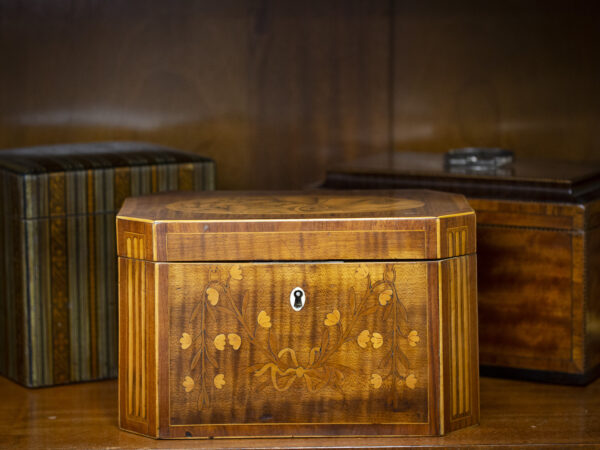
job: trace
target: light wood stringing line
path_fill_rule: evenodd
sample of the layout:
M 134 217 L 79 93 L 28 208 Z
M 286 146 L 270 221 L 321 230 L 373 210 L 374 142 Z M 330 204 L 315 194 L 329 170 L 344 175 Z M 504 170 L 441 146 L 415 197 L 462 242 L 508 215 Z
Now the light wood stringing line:
M 133 415 L 133 400 L 132 396 L 133 388 L 133 349 L 133 284 L 132 273 L 133 275 L 133 261 L 129 258 L 127 261 L 127 273 L 128 281 L 127 285 L 128 299 L 127 301 L 128 305 L 128 324 L 127 328 L 128 332 L 128 389 L 127 388 L 128 396 L 128 414 Z M 132 245 L 131 238 L 127 238 L 127 254 L 128 256 L 132 254 L 132 250 L 131 245 Z
M 452 261 L 449 268 L 450 276 L 449 275 L 450 291 L 450 324 L 452 337 L 450 342 L 451 352 L 451 359 L 450 359 L 452 379 L 452 415 L 456 417 L 457 411 L 457 365 L 456 344 L 457 340 L 456 313 L 455 314 L 456 306 L 456 302 L 454 284 L 455 276 L 455 270 L 453 261 Z
M 138 298 L 138 303 L 140 304 L 141 316 L 141 362 L 139 368 L 140 368 L 141 384 L 141 405 L 142 417 L 146 418 L 146 387 L 145 383 L 146 379 L 145 373 L 146 359 L 146 328 L 145 305 L 146 292 L 145 291 L 145 277 L 144 264 L 142 261 L 138 261 L 139 266 L 138 268 L 141 275 L 140 295 Z M 139 253 L 142 259 L 144 259 L 144 243 L 142 239 L 140 239 Z
M 464 302 L 463 303 L 463 322 L 465 331 L 464 350 L 465 348 L 464 387 L 465 409 L 466 412 L 470 412 L 470 367 L 471 363 L 470 340 L 470 302 L 467 282 L 468 272 L 467 274 L 468 267 L 466 258 L 461 258 L 461 262 L 463 269 L 462 285 Z
M 457 292 L 456 299 L 458 303 L 457 305 L 456 312 L 457 316 L 456 321 L 458 328 L 458 341 L 456 341 L 456 345 L 458 348 L 458 362 L 459 366 L 458 373 L 458 409 L 461 413 L 465 411 L 464 404 L 464 399 L 463 394 L 465 390 L 464 379 L 464 375 L 465 357 L 463 349 L 464 337 L 464 323 L 462 322 L 463 300 L 462 284 L 463 272 L 462 261 L 455 261 L 456 267 L 456 288 Z M 460 247 L 460 232 L 458 231 L 454 233 L 455 245 L 455 249 L 457 252 Z

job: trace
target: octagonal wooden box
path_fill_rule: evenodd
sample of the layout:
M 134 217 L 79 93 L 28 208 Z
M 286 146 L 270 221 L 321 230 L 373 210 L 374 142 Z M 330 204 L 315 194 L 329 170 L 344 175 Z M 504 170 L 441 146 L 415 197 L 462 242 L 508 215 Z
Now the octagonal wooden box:
M 164 194 L 127 199 L 117 218 L 119 269 L 119 395 L 120 427 L 156 438 L 198 438 L 248 436 L 438 435 L 479 422 L 477 339 L 475 214 L 461 195 L 429 191 L 343 192 L 317 192 L 243 193 L 229 192 Z

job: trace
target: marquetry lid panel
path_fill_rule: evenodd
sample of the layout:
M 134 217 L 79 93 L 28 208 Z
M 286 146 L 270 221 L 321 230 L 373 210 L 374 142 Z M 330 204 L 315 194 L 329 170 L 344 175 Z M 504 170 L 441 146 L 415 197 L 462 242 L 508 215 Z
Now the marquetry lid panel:
M 119 236 L 135 224 L 148 224 L 152 234 L 153 252 L 146 258 L 156 261 L 184 261 L 327 260 L 437 259 L 475 252 L 475 215 L 462 195 L 422 190 L 391 190 L 387 191 L 242 192 L 169 193 L 127 199 L 118 216 Z M 464 243 L 451 250 L 446 241 L 449 231 L 457 227 L 465 229 Z M 119 242 L 119 255 L 124 256 L 126 247 Z

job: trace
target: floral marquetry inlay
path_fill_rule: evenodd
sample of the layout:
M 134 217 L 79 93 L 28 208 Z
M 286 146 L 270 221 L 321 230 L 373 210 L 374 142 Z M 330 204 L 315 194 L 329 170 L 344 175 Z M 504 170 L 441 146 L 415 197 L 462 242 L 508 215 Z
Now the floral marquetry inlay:
M 188 213 L 196 213 L 204 215 L 219 214 L 234 215 L 255 214 L 270 215 L 309 214 L 339 214 L 381 212 L 393 212 L 404 211 L 423 207 L 424 203 L 420 200 L 372 194 L 357 195 L 349 197 L 342 195 L 329 195 L 322 193 L 313 196 L 281 195 L 232 197 L 224 198 L 204 198 L 174 202 L 166 206 L 169 210 Z
M 334 282 L 329 284 L 331 291 L 311 290 L 309 285 L 302 285 L 309 299 L 302 311 L 294 311 L 289 304 L 289 291 L 298 285 L 296 278 L 290 282 L 291 288 L 283 286 L 283 293 L 269 294 L 272 284 L 263 285 L 263 278 L 257 278 L 256 267 L 251 268 L 252 275 L 246 274 L 247 266 L 238 264 L 209 266 L 201 297 L 191 300 L 183 329 L 178 330 L 178 343 L 182 353 L 183 363 L 179 389 L 202 411 L 210 407 L 219 392 L 230 392 L 241 382 L 250 387 L 249 396 L 264 392 L 273 395 L 302 391 L 312 396 L 333 395 L 343 399 L 353 390 L 388 392 L 384 395 L 393 401 L 394 408 L 399 408 L 400 400 L 419 385 L 411 358 L 421 340 L 418 331 L 411 322 L 407 308 L 397 291 L 403 287 L 396 277 L 394 265 L 378 265 L 379 269 L 373 274 L 367 264 L 358 265 L 344 282 L 348 286 L 338 291 Z M 343 296 L 330 296 L 329 292 L 344 292 Z M 273 298 L 281 298 L 279 305 Z

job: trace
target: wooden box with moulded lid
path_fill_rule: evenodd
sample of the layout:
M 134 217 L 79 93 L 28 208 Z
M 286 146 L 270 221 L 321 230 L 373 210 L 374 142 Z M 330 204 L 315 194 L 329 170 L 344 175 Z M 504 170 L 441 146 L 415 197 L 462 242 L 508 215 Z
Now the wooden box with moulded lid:
M 439 435 L 479 422 L 479 400 L 477 334 L 475 214 L 463 196 L 429 191 L 373 191 L 239 192 L 171 193 L 127 199 L 117 218 L 120 322 L 119 403 L 121 428 L 156 438 L 206 438 L 252 436 Z

